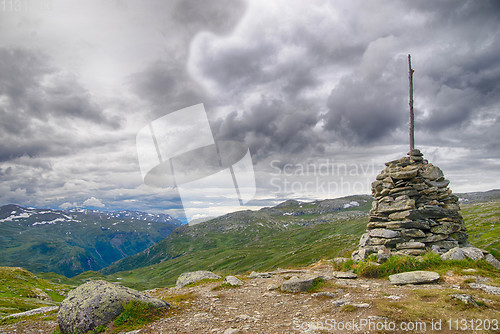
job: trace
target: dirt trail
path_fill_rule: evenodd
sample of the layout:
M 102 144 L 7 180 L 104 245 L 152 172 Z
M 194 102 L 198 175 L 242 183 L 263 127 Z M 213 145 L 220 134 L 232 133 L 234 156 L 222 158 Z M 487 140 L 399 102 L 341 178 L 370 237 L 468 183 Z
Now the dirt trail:
M 245 333 L 402 333 L 401 325 L 406 313 L 405 305 L 415 303 L 415 294 L 419 296 L 418 301 L 425 308 L 424 312 L 425 323 L 416 323 L 423 320 L 417 318 L 409 319 L 406 325 L 413 326 L 414 330 L 404 331 L 410 333 L 458 333 L 443 320 L 440 330 L 432 329 L 432 314 L 425 314 L 429 310 L 441 309 L 439 302 L 445 302 L 443 310 L 446 317 L 459 318 L 463 316 L 472 317 L 482 314 L 487 318 L 500 320 L 500 296 L 486 294 L 480 291 L 468 288 L 465 279 L 472 280 L 473 276 L 460 276 L 450 273 L 442 278 L 438 284 L 395 286 L 391 285 L 387 279 L 334 279 L 331 266 L 310 269 L 306 272 L 320 274 L 330 279 L 320 288 L 321 292 L 329 292 L 328 296 L 318 296 L 312 293 L 289 293 L 281 292 L 279 287 L 283 281 L 297 274 L 288 273 L 276 274 L 269 278 L 254 278 L 242 277 L 244 285 L 234 288 L 215 289 L 221 282 L 208 283 L 192 287 L 178 288 L 159 288 L 149 291 L 152 296 L 176 300 L 167 317 L 145 326 L 137 333 L 216 333 L 220 334 Z M 52 333 L 56 326 L 55 321 L 43 322 L 26 322 L 0 327 L 0 333 Z M 482 303 L 482 309 L 477 307 L 466 307 L 450 299 L 450 293 L 469 294 Z M 487 332 L 483 331 L 461 330 L 460 333 Z M 479 277 L 476 281 L 489 281 Z M 436 313 L 436 319 L 444 315 Z M 383 307 L 392 303 L 392 308 Z

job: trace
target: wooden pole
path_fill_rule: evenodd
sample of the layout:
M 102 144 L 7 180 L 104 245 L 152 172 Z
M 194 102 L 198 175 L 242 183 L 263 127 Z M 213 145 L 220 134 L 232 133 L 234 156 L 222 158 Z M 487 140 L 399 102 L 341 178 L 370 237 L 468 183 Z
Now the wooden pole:
M 409 131 L 410 139 L 410 157 L 413 153 L 414 149 L 414 120 L 413 99 L 413 73 L 414 71 L 411 66 L 411 56 L 412 55 L 408 54 L 409 77 L 409 96 L 410 118 L 410 127 Z

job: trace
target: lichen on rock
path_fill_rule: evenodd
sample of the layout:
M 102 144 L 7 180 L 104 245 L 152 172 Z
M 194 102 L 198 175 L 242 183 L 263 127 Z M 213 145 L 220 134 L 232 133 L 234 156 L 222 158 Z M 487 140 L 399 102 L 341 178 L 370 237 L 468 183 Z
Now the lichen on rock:
M 69 333 L 76 334 L 85 333 L 100 325 L 105 325 L 118 316 L 123 310 L 123 306 L 128 302 L 135 300 L 150 304 L 158 308 L 167 308 L 170 306 L 166 301 L 151 297 L 141 292 L 123 286 L 100 280 L 88 282 L 71 291 L 66 299 L 61 303 L 57 317 L 61 333 Z

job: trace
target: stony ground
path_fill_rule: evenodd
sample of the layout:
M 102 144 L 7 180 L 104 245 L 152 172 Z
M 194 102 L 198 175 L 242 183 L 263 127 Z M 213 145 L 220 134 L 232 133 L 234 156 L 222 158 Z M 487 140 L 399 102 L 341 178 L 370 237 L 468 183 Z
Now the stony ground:
M 500 320 L 500 296 L 475 289 L 471 289 L 468 284 L 473 282 L 491 284 L 491 279 L 478 276 L 471 270 L 460 275 L 448 271 L 437 284 L 394 286 L 386 279 L 334 279 L 332 268 L 326 265 L 304 269 L 302 273 L 284 271 L 269 278 L 256 278 L 240 277 L 244 282 L 242 287 L 217 289 L 221 282 L 213 282 L 185 288 L 160 288 L 149 291 L 150 295 L 168 300 L 173 304 L 164 318 L 143 327 L 138 333 L 326 333 L 500 333 L 491 326 Z M 307 273 L 319 273 L 328 279 L 318 291 L 330 293 L 319 295 L 309 292 L 292 294 L 279 291 L 279 287 L 283 281 L 295 275 Z M 54 319 L 48 321 L 31 320 L 0 327 L 0 333 L 52 333 L 57 326 Z M 479 305 L 467 305 L 451 297 L 452 293 L 470 295 Z M 489 331 L 485 330 L 486 319 L 490 320 Z M 465 326 L 459 327 L 463 318 L 468 322 Z M 405 332 L 401 326 L 414 327 Z M 441 331 L 437 326 L 441 318 Z

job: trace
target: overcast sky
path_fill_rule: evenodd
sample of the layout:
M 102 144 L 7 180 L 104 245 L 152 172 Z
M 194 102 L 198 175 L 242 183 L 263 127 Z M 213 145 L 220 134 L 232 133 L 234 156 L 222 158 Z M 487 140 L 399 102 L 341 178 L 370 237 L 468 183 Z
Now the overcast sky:
M 307 200 L 365 193 L 385 162 L 408 153 L 408 72 L 407 55 L 411 52 L 415 84 L 416 145 L 429 161 L 441 167 L 455 192 L 484 191 L 500 187 L 500 2 L 495 0 L 361 1 L 248 1 L 238 0 L 101 1 L 35 0 L 0 2 L 0 204 L 14 203 L 27 206 L 60 208 L 91 207 L 107 210 L 130 209 L 169 213 L 182 218 L 181 201 L 177 192 L 143 184 L 136 146 L 136 134 L 150 122 L 176 110 L 203 103 L 215 141 L 239 142 L 250 149 L 258 189 L 250 207 L 274 204 L 288 198 Z M 195 209 L 193 217 L 214 216 L 227 211 L 200 199 L 186 204 Z

